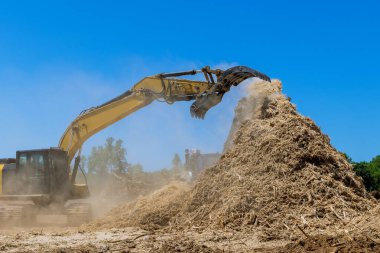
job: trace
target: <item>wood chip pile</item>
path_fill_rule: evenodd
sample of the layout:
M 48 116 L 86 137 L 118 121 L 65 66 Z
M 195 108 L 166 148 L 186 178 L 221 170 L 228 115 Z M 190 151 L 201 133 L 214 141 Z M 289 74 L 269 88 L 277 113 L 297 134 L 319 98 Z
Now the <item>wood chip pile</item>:
M 331 146 L 329 139 L 310 118 L 300 115 L 286 96 L 282 94 L 280 80 L 270 83 L 256 83 L 250 86 L 247 92 L 248 96 L 239 103 L 229 139 L 226 143 L 225 151 L 218 163 L 213 167 L 206 170 L 189 190 L 185 191 L 183 187 L 175 194 L 175 189 L 165 189 L 158 194 L 145 198 L 139 202 L 115 209 L 110 215 L 119 222 L 113 224 L 109 219 L 97 225 L 107 223 L 108 227 L 124 225 L 133 225 L 149 228 L 187 229 L 191 228 L 206 229 L 227 229 L 258 232 L 262 240 L 288 239 L 301 234 L 318 234 L 332 228 L 337 229 L 342 227 L 354 218 L 375 206 L 375 200 L 366 192 L 362 182 L 354 173 L 351 166 L 337 150 Z

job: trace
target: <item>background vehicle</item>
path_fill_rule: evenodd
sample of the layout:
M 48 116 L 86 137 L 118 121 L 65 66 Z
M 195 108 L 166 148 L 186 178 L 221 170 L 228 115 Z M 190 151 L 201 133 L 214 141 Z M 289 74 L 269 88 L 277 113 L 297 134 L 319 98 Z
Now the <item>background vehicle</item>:
M 191 172 L 191 180 L 195 180 L 202 171 L 214 165 L 219 159 L 221 155 L 220 153 L 203 153 L 198 149 L 186 149 L 185 152 L 185 168 L 190 174 Z

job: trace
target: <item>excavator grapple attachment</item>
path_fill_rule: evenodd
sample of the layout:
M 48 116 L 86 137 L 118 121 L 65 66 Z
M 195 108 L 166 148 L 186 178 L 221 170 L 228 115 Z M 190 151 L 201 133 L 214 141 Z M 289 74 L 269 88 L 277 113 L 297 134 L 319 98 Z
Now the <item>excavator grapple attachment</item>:
M 271 82 L 270 78 L 264 74 L 260 72 L 244 66 L 237 66 L 228 69 L 224 71 L 218 70 L 212 70 L 206 69 L 208 75 L 215 74 L 217 77 L 217 82 L 205 93 L 198 96 L 195 101 L 191 106 L 190 110 L 192 117 L 203 119 L 208 110 L 219 103 L 220 103 L 225 93 L 228 92 L 231 86 L 236 86 L 248 79 L 255 77 L 265 81 Z
M 229 86 L 229 87 L 233 85 L 236 86 L 247 79 L 255 77 L 265 81 L 271 82 L 270 78 L 264 74 L 260 72 L 244 66 L 238 66 L 227 69 L 223 72 L 218 81 L 219 82 L 223 84 L 225 86 Z

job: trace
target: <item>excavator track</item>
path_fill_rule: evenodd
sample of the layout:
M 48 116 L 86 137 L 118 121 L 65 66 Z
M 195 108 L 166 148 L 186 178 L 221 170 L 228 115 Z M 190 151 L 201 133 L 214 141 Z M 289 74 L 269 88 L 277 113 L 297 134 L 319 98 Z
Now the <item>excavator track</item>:
M 87 203 L 72 203 L 66 208 L 67 222 L 70 225 L 76 226 L 81 224 L 84 223 L 91 221 L 92 217 L 92 211 L 91 204 Z
M 20 206 L 14 205 L 15 206 L 9 205 L 0 205 L 0 224 L 3 225 L 21 225 L 24 218 L 24 206 Z
M 0 203 L 0 226 L 26 226 L 35 224 L 37 215 L 39 210 L 37 206 L 29 203 Z

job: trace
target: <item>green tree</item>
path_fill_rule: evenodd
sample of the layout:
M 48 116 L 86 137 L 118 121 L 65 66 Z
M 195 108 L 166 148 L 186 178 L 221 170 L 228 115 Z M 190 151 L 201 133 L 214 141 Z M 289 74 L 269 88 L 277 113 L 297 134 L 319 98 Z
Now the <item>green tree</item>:
M 128 166 L 127 173 L 133 176 L 143 173 L 143 169 L 142 165 L 138 164 L 134 164 L 136 165 L 132 165 Z
M 177 153 L 176 153 L 173 158 L 172 161 L 172 168 L 173 176 L 175 177 L 180 175 L 181 174 L 182 166 L 183 168 L 182 163 L 180 157 Z
M 125 173 L 128 166 L 126 159 L 126 150 L 123 146 L 122 140 L 116 140 L 111 137 L 107 139 L 104 145 L 92 148 L 90 156 L 88 158 L 88 162 L 87 162 L 89 173 L 92 174 L 104 175 L 110 172 L 114 172 L 122 174 Z
M 369 163 L 365 162 L 359 162 L 354 165 L 354 170 L 357 175 L 361 177 L 362 177 L 364 185 L 365 185 L 366 189 L 370 191 L 373 190 L 374 186 L 374 180 L 371 174 L 369 166 Z
M 380 168 L 380 155 L 377 156 L 371 160 L 371 163 L 374 167 L 379 168 Z
M 181 167 L 181 160 L 178 154 L 176 153 L 173 158 L 172 160 L 172 164 L 173 168 L 177 168 Z
M 368 191 L 380 191 L 380 156 L 377 156 L 374 158 L 369 162 L 364 162 L 354 163 L 354 170 L 358 176 L 362 177 L 365 186 Z
M 84 171 L 84 167 L 85 169 L 87 164 L 87 159 L 85 155 L 81 155 L 80 165 L 79 163 L 80 169 L 81 167 Z
M 340 154 L 342 154 L 349 163 L 353 164 L 354 163 L 351 157 L 349 156 L 347 156 L 349 155 L 343 152 L 340 152 Z

